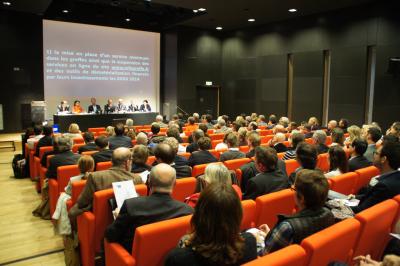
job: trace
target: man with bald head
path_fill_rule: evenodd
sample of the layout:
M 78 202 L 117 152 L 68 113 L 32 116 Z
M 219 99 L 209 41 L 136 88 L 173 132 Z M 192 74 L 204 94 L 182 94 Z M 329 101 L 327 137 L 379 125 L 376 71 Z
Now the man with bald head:
M 134 234 L 136 228 L 143 225 L 178 217 L 191 214 L 193 213 L 193 209 L 185 203 L 172 199 L 171 194 L 175 185 L 176 177 L 175 170 L 170 166 L 164 163 L 161 163 L 152 168 L 149 179 L 150 196 L 144 197 L 138 197 L 125 200 L 115 221 L 106 229 L 105 236 L 109 242 L 117 242 L 124 246 L 126 250 L 131 251 Z
M 142 178 L 138 175 L 131 173 L 132 159 L 132 153 L 128 148 L 122 147 L 114 150 L 112 156 L 112 167 L 107 170 L 101 171 L 97 171 L 89 174 L 87 180 L 86 184 L 75 205 L 71 209 L 69 213 L 71 218 L 75 217 L 85 211 L 90 210 L 92 206 L 93 196 L 96 191 L 107 189 L 111 188 L 113 182 L 132 180 L 134 184 L 138 184 L 142 183 Z
M 337 127 L 337 121 L 335 120 L 331 120 L 330 122 L 329 120 L 327 127 L 327 131 L 328 135 L 331 135 L 333 129 Z
M 277 153 L 285 152 L 287 151 L 287 147 L 284 144 L 286 138 L 285 134 L 281 133 L 276 133 L 271 141 L 270 146 L 274 148 L 275 149 Z M 276 128 L 280 125 L 278 125 L 274 128 Z

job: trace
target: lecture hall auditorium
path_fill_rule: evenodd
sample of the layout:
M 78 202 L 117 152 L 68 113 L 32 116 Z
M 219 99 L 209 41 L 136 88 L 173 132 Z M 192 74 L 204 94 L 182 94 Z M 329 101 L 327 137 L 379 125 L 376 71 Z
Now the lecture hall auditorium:
M 276 1 L 112 0 L 1 0 L 0 5 L 0 164 L 0 265 L 139 266 L 205 265 L 288 266 L 400 265 L 400 6 L 399 0 Z

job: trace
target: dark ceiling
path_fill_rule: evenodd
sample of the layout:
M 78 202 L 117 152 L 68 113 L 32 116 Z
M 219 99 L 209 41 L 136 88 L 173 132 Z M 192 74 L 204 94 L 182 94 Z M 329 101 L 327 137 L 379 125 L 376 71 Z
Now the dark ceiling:
M 226 1 L 218 0 L 204 0 L 200 1 L 180 0 L 55 0 L 7 0 L 11 3 L 10 7 L 1 4 L 1 9 L 36 14 L 51 19 L 86 23 L 122 27 L 162 31 L 177 25 L 183 25 L 206 29 L 211 29 L 215 30 L 216 26 L 222 26 L 224 31 L 255 26 L 288 19 L 368 4 L 375 0 L 336 0 L 332 1 L 322 0 L 233 0 Z M 193 9 L 206 8 L 205 12 L 194 13 Z M 287 12 L 291 7 L 299 10 L 294 13 Z M 254 18 L 255 22 L 248 22 L 248 18 Z M 62 13 L 64 9 L 68 9 L 69 13 Z M 129 23 L 124 19 L 130 18 Z

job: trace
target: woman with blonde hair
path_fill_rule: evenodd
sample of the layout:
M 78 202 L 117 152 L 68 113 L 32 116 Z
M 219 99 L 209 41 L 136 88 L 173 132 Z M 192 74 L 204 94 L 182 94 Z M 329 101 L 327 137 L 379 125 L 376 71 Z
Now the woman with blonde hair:
M 82 138 L 81 132 L 79 128 L 79 125 L 75 123 L 71 123 L 68 129 L 68 132 L 62 135 L 71 138 L 73 140 L 75 138 Z
M 349 137 L 346 138 L 344 142 L 344 144 L 347 146 L 345 147 L 349 147 L 351 144 L 355 139 L 360 139 L 361 137 L 361 128 L 355 125 L 353 125 L 347 128 L 347 132 L 349 133 Z
M 240 187 L 235 184 L 232 184 L 231 174 L 229 170 L 222 164 L 218 163 L 211 163 L 206 167 L 204 176 L 197 179 L 200 183 L 200 191 L 209 185 L 214 184 L 224 184 L 230 186 L 232 186 L 237 193 L 241 201 L 242 198 L 242 193 Z M 189 206 L 194 207 L 199 199 L 200 193 L 196 193 L 185 199 L 185 201 Z
M 107 125 L 106 132 L 107 137 L 110 137 L 115 135 L 114 127 L 112 126 L 108 126 Z

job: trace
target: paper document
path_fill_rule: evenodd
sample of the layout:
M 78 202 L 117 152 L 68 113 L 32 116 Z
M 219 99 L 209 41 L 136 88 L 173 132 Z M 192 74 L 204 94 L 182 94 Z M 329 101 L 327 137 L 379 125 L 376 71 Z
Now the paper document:
M 139 174 L 140 175 L 142 180 L 144 184 L 146 184 L 148 176 L 150 172 L 150 171 L 147 170 Z
M 123 202 L 127 199 L 133 198 L 138 196 L 137 194 L 132 180 L 128 180 L 130 181 L 113 182 L 112 184 L 115 197 L 117 203 L 117 207 L 120 209 L 122 206 Z
M 391 236 L 395 237 L 395 238 L 400 240 L 400 234 L 390 233 Z

